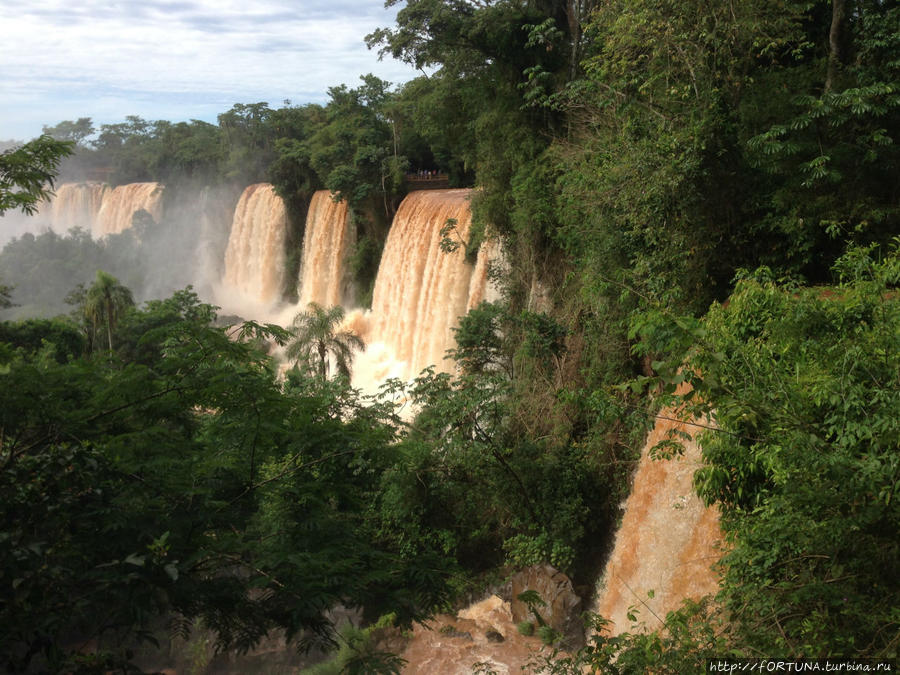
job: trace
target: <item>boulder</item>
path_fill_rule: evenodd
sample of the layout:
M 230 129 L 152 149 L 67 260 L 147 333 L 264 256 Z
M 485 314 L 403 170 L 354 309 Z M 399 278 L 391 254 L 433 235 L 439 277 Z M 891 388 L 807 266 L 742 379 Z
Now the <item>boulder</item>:
M 513 622 L 531 621 L 535 623 L 535 618 L 527 604 L 519 600 L 518 596 L 526 591 L 535 591 L 546 605 L 535 607 L 544 622 L 562 635 L 564 646 L 569 649 L 578 649 L 585 644 L 584 627 L 581 617 L 582 607 L 582 599 L 575 594 L 571 581 L 566 575 L 549 564 L 528 567 L 515 574 L 510 581 L 511 609 Z

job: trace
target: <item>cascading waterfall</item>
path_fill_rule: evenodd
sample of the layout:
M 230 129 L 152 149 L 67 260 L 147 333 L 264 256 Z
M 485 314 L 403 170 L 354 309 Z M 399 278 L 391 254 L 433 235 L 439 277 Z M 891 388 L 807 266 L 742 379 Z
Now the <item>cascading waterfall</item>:
M 660 628 L 667 613 L 678 608 L 686 597 L 696 600 L 718 591 L 718 580 L 711 567 L 720 557 L 718 546 L 722 538 L 717 509 L 705 507 L 692 488 L 693 475 L 701 463 L 701 450 L 695 441 L 683 442 L 684 454 L 670 459 L 653 460 L 649 454 L 652 447 L 668 437 L 673 430 L 694 435 L 699 429 L 683 422 L 672 421 L 679 415 L 668 409 L 660 415 L 643 449 L 631 493 L 624 505 L 624 517 L 616 538 L 614 548 L 603 575 L 594 611 L 613 622 L 610 632 L 616 634 L 632 630 L 632 622 L 626 617 L 630 606 L 638 606 L 638 620 L 650 630 Z
M 99 211 L 93 222 L 93 237 L 98 238 L 111 234 L 119 233 L 131 227 L 134 214 L 140 210 L 146 211 L 155 221 L 159 221 L 161 214 L 163 185 L 153 182 L 146 182 L 121 185 L 104 193 Z
M 55 191 L 55 195 L 46 206 L 41 209 L 41 215 L 48 217 L 50 226 L 56 233 L 64 233 L 74 227 L 79 227 L 91 232 L 102 206 L 103 200 L 109 190 L 107 184 L 95 182 L 85 183 L 66 183 L 59 185 Z
M 61 183 L 54 188 L 54 196 L 40 204 L 37 213 L 31 217 L 16 213 L 9 213 L 4 219 L 6 238 L 30 232 L 36 234 L 48 228 L 59 234 L 64 234 L 73 227 L 79 227 L 91 232 L 92 236 L 98 239 L 110 234 L 119 233 L 131 227 L 134 214 L 140 210 L 147 211 L 154 220 L 159 221 L 161 215 L 163 186 L 157 183 L 136 183 L 123 185 L 113 189 L 104 183 L 96 182 Z M 0 242 L 5 242 L 5 238 L 0 238 Z
M 285 246 L 288 222 L 286 209 L 283 201 L 275 192 L 272 185 L 262 183 L 248 186 L 242 194 L 235 210 L 233 222 L 225 256 L 224 284 L 232 291 L 236 291 L 248 300 L 265 305 L 271 305 L 279 299 L 283 288 L 286 257 Z
M 401 202 L 386 242 L 375 284 L 368 342 L 382 341 L 397 360 L 405 363 L 405 377 L 413 376 L 426 366 L 435 365 L 438 370 L 448 370 L 448 364 L 444 359 L 446 350 L 454 346 L 452 328 L 457 325 L 458 317 L 466 313 L 470 300 L 470 289 L 474 267 L 466 262 L 463 244 L 452 253 L 441 250 L 441 230 L 450 219 L 456 222 L 455 232 L 449 235 L 453 241 L 466 241 L 472 216 L 469 205 L 470 189 L 413 191 Z M 484 293 L 482 285 L 476 284 L 481 290 L 476 289 L 475 294 Z
M 489 265 L 501 258 L 498 241 L 484 243 L 474 264 L 466 262 L 463 242 L 469 237 L 471 189 L 412 191 L 401 204 L 387 239 L 376 281 L 371 313 L 351 313 L 350 322 L 370 346 L 381 346 L 381 370 L 370 368 L 362 377 L 375 384 L 388 375 L 410 378 L 429 365 L 449 371 L 444 352 L 453 346 L 453 330 L 459 318 L 483 300 L 497 299 L 488 276 Z M 697 598 L 717 592 L 719 582 L 711 567 L 721 556 L 717 546 L 722 537 L 716 509 L 705 508 L 692 489 L 692 478 L 701 458 L 697 442 L 686 442 L 684 455 L 670 460 L 650 460 L 649 450 L 673 430 L 696 431 L 692 426 L 670 420 L 678 415 L 672 410 L 662 415 L 646 442 L 611 557 L 607 564 L 593 610 L 612 621 L 612 633 L 633 630 L 627 614 L 632 605 L 640 609 L 640 620 L 651 630 L 686 598 Z M 271 308 L 282 297 L 288 224 L 285 206 L 270 184 L 249 185 L 236 206 L 225 256 L 224 281 L 227 293 L 249 299 L 255 308 Z M 300 304 L 290 309 L 291 315 L 313 301 L 325 306 L 353 304 L 345 261 L 355 242 L 346 202 L 334 202 L 327 190 L 314 194 L 308 211 L 299 283 Z M 162 186 L 153 182 L 125 185 L 112 189 L 100 183 L 66 183 L 58 186 L 55 198 L 41 209 L 40 217 L 57 231 L 89 226 L 97 238 L 129 228 L 135 212 L 142 208 L 156 219 L 160 217 Z M 221 260 L 221 248 L 214 250 L 213 224 L 201 220 L 203 233 L 197 252 L 197 261 Z M 453 252 L 441 250 L 441 229 L 452 219 L 457 227 L 447 236 L 461 245 Z
M 444 358 L 446 350 L 454 345 L 452 329 L 458 324 L 458 318 L 480 302 L 497 298 L 488 278 L 488 264 L 499 256 L 497 243 L 483 244 L 474 265 L 466 262 L 463 245 L 451 253 L 441 250 L 441 229 L 452 219 L 457 225 L 449 238 L 461 242 L 468 237 L 471 216 L 469 205 L 471 189 L 418 191 L 409 194 L 399 207 L 386 242 L 375 284 L 372 311 L 350 310 L 345 326 L 359 334 L 367 343 L 366 353 L 358 355 L 354 368 L 354 385 L 372 391 L 387 377 L 409 378 L 430 364 L 446 372 L 451 366 Z M 346 262 L 356 240 L 346 203 L 333 201 L 328 190 L 315 192 L 308 211 L 299 282 L 299 303 L 295 306 L 277 306 L 284 285 L 286 210 L 270 184 L 248 186 L 236 207 L 225 259 L 225 272 L 217 300 L 227 311 L 286 325 L 311 302 L 327 307 L 339 304 L 349 308 L 354 302 Z
M 349 306 L 353 304 L 352 287 L 348 280 L 344 263 L 349 252 L 355 243 L 355 232 L 350 222 L 347 201 L 335 202 L 328 190 L 320 190 L 313 194 L 306 220 L 299 285 L 300 307 L 304 308 L 310 301 L 326 307 L 337 305 Z

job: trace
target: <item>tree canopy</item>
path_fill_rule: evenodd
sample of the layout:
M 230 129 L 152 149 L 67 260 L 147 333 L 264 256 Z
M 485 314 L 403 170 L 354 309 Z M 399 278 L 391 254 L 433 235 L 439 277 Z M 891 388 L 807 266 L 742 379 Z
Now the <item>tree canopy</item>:
M 52 194 L 52 188 L 59 164 L 63 157 L 71 154 L 73 144 L 68 141 L 59 141 L 45 135 L 12 150 L 4 151 L 0 156 L 0 216 L 11 210 L 20 210 L 29 214 L 36 212 L 40 202 Z
M 303 639 L 330 639 L 330 624 L 324 612 L 339 602 L 362 606 L 375 613 L 389 608 L 411 619 L 440 599 L 445 583 L 436 577 L 441 562 L 400 556 L 377 533 L 367 513 L 370 496 L 390 461 L 394 429 L 348 395 L 339 404 L 325 389 L 315 393 L 295 379 L 279 384 L 268 359 L 248 343 L 208 323 L 215 314 L 188 291 L 124 314 L 114 330 L 116 358 L 44 358 L 50 343 L 34 352 L 17 349 L 21 333 L 6 333 L 0 373 L 3 383 L 2 430 L 3 534 L 0 545 L 4 595 L 0 610 L 5 667 L 15 673 L 39 667 L 56 671 L 73 669 L 79 644 L 95 639 L 97 665 L 122 663 L 124 638 L 147 638 L 154 617 L 173 613 L 186 623 L 198 616 L 217 633 L 220 645 L 247 649 L 276 625 Z M 241 335 L 282 338 L 250 323 L 241 328 Z

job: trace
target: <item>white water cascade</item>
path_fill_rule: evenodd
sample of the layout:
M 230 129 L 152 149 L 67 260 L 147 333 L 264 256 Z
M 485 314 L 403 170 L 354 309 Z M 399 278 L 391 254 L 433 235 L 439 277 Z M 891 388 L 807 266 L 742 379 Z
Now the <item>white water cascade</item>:
M 146 182 L 121 185 L 103 192 L 100 207 L 93 221 L 92 235 L 97 239 L 107 235 L 120 233 L 131 227 L 134 214 L 140 210 L 146 211 L 155 221 L 159 222 L 162 212 L 162 203 L 163 185 L 153 182 Z
M 353 291 L 345 262 L 356 241 L 355 232 L 350 221 L 347 201 L 335 202 L 327 189 L 314 192 L 307 215 L 303 246 L 299 289 L 300 307 L 306 307 L 308 303 L 313 302 L 325 307 L 340 305 L 347 307 L 353 305 Z
M 274 304 L 280 299 L 284 284 L 284 272 L 286 259 L 285 244 L 287 232 L 287 213 L 284 203 L 271 185 L 262 183 L 248 186 L 241 196 L 236 208 L 225 257 L 224 285 L 228 294 L 236 293 L 243 302 L 265 306 Z
M 487 250 L 480 264 L 472 265 L 465 260 L 465 247 L 471 222 L 469 202 L 471 189 L 413 191 L 402 202 L 397 212 L 385 246 L 376 280 L 367 336 L 368 342 L 383 342 L 395 360 L 402 363 L 401 377 L 411 377 L 427 366 L 434 365 L 438 371 L 450 371 L 450 363 L 445 360 L 445 351 L 454 346 L 453 329 L 469 308 L 484 299 L 487 287 Z M 441 249 L 442 229 L 449 222 L 455 223 L 455 229 L 446 235 L 461 245 L 452 253 Z

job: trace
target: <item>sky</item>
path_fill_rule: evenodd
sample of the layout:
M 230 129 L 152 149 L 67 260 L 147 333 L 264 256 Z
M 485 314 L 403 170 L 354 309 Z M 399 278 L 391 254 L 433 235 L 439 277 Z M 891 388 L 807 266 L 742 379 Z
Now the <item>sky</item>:
M 398 8 L 384 9 L 383 0 L 158 0 L 109 2 L 97 0 L 0 0 L 0 140 L 27 140 L 40 134 L 42 126 L 89 116 L 96 125 L 120 122 L 128 115 L 176 122 L 197 119 L 212 122 L 235 103 L 268 102 L 273 109 L 288 100 L 295 104 L 327 102 L 327 88 L 341 84 L 357 86 L 360 76 L 369 72 L 396 85 L 417 76 L 410 67 L 386 57 L 383 61 L 365 46 L 364 37 L 377 27 L 392 25 Z

